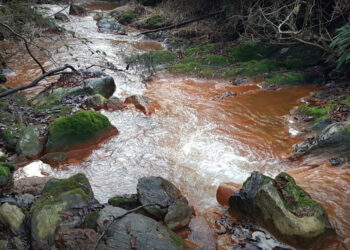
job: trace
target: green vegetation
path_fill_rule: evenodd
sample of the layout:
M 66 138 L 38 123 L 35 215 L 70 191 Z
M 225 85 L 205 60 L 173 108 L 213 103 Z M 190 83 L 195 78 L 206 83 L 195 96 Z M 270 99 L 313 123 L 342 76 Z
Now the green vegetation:
M 350 24 L 347 24 L 337 30 L 337 35 L 333 41 L 330 45 L 331 48 L 335 49 L 338 55 L 337 66 L 339 68 L 344 64 L 350 61 L 350 42 L 349 44 L 350 37 Z
M 350 106 L 350 97 L 347 98 L 341 101 L 341 103 L 345 104 Z
M 316 118 L 315 121 L 316 122 L 326 119 L 330 117 L 329 113 L 334 106 L 334 104 L 328 104 L 327 106 L 323 107 L 316 107 L 318 106 L 311 107 L 307 104 L 300 107 L 299 106 L 298 112 L 301 114 L 309 116 L 313 116 Z
M 271 56 L 273 52 L 273 48 L 270 46 L 258 43 L 251 41 L 253 42 L 249 42 L 241 44 L 231 48 L 227 48 L 223 51 L 230 53 L 234 60 L 238 62 L 244 62 L 252 60 L 259 60 L 270 57 Z
M 15 169 L 15 165 L 13 163 L 5 162 L 0 162 L 0 167 L 5 167 L 8 168 L 12 173 Z
M 23 134 L 25 129 L 26 129 L 26 126 L 22 125 L 14 125 L 10 126 L 2 132 L 2 137 L 4 141 L 6 147 L 14 150 L 19 139 L 22 135 Z
M 294 213 L 298 214 L 298 216 L 312 216 L 316 211 L 312 209 L 305 209 L 306 207 L 311 208 L 319 207 L 319 204 L 312 199 L 309 194 L 297 185 L 295 181 L 291 176 L 286 173 L 280 173 L 275 179 L 276 182 L 281 182 L 284 190 L 288 194 L 287 198 L 285 194 L 282 194 L 283 199 L 287 208 Z
M 127 208 L 136 207 L 139 203 L 136 194 L 135 197 L 131 196 L 130 198 L 120 196 L 116 196 L 111 198 L 108 200 L 108 204 L 113 205 L 111 206 L 119 207 L 127 209 Z
M 185 51 L 185 55 L 188 56 L 192 56 L 196 55 L 200 52 L 210 52 L 214 51 L 214 49 L 212 45 L 203 45 L 201 46 L 195 47 L 186 49 Z
M 10 181 L 11 183 L 12 177 L 10 171 L 8 167 L 1 166 L 0 169 L 0 187 L 3 187 L 9 185 Z
M 132 11 L 128 11 L 124 13 L 119 19 L 120 22 L 123 23 L 131 23 L 136 16 L 134 12 Z
M 152 28 L 156 28 L 164 26 L 165 22 L 165 18 L 161 15 L 160 15 L 156 14 L 158 15 L 153 15 L 146 20 L 146 23 L 148 27 Z
M 42 192 L 42 197 L 49 196 L 56 197 L 62 193 L 79 188 L 83 190 L 85 193 L 91 197 L 93 196 L 93 192 L 89 182 L 85 175 L 81 174 L 77 174 L 67 179 L 50 179 L 45 186 Z
M 92 111 L 81 111 L 69 116 L 60 118 L 51 123 L 48 128 L 49 133 L 46 148 L 49 151 L 53 151 L 66 150 L 79 144 L 95 138 L 97 136 L 102 132 L 112 127 L 112 126 L 107 117 L 96 112 Z
M 274 72 L 268 78 L 266 82 L 269 86 L 273 86 L 290 85 L 294 85 L 306 83 L 312 83 L 311 76 L 305 73 L 291 72 Z

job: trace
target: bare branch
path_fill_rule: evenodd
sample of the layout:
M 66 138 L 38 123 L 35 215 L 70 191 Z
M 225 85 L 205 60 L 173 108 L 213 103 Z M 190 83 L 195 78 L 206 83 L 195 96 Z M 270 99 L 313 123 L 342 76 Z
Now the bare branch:
M 9 26 L 5 24 L 0 22 L 0 25 L 4 27 L 8 30 L 13 34 L 23 40 L 27 51 L 28 53 L 31 57 L 38 65 L 42 71 L 43 75 L 46 72 L 43 66 L 42 65 L 32 53 L 30 50 L 28 41 L 27 40 L 25 37 L 19 34 L 15 31 Z
M 27 85 L 21 86 L 17 88 L 11 89 L 7 91 L 0 94 L 0 98 L 10 95 L 19 91 L 31 88 L 37 86 L 38 83 L 47 77 L 55 75 L 59 72 L 63 71 L 68 68 L 75 72 L 77 72 L 77 71 L 73 66 L 66 64 L 65 66 L 48 71 L 44 73 L 39 77 L 34 80 L 34 81 Z

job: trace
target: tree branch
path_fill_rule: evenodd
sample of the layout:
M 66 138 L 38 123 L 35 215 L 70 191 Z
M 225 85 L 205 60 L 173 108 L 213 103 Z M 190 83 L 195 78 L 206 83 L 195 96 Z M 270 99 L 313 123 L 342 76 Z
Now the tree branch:
M 0 94 L 0 98 L 4 97 L 22 90 L 28 89 L 33 87 L 37 86 L 38 83 L 47 77 L 55 75 L 59 72 L 63 71 L 68 68 L 75 72 L 77 72 L 77 71 L 73 66 L 66 64 L 65 66 L 48 71 L 44 73 L 39 77 L 34 80 L 34 81 L 27 85 L 18 87 L 18 88 L 11 89 L 7 91 Z
M 29 45 L 27 39 L 23 36 L 19 34 L 15 31 L 9 26 L 5 24 L 0 22 L 0 25 L 4 27 L 8 30 L 13 34 L 23 40 L 27 51 L 28 53 L 31 57 L 38 65 L 42 71 L 43 75 L 46 72 L 43 66 L 42 65 L 32 53 L 30 50 Z

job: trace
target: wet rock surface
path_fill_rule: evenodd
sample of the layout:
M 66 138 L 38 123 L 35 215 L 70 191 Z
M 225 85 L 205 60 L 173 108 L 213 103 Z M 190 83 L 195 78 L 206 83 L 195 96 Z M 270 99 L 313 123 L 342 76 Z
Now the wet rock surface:
M 330 224 L 327 215 L 319 203 L 315 202 L 306 192 L 296 185 L 295 180 L 286 173 L 281 173 L 274 180 L 258 172 L 253 172 L 244 184 L 242 189 L 235 193 L 230 199 L 230 208 L 235 211 L 250 217 L 258 222 L 270 227 L 289 241 L 295 241 L 301 244 L 308 244 L 319 237 L 335 233 L 334 230 Z
M 132 104 L 146 115 L 150 115 L 155 112 L 156 103 L 155 103 L 150 99 L 144 96 L 140 95 L 134 95 L 126 98 L 124 102 L 126 104 Z
M 104 30 L 108 30 L 114 32 L 118 34 L 125 34 L 125 28 L 119 22 L 112 18 L 104 18 L 97 22 L 97 27 Z
M 139 179 L 137 189 L 139 200 L 142 205 L 149 204 L 158 204 L 161 206 L 151 206 L 145 207 L 145 210 L 156 217 L 160 219 L 164 219 L 165 224 L 172 229 L 178 229 L 187 225 L 190 221 L 193 211 L 193 207 L 189 206 L 187 200 L 175 186 L 166 180 L 160 177 L 146 177 Z

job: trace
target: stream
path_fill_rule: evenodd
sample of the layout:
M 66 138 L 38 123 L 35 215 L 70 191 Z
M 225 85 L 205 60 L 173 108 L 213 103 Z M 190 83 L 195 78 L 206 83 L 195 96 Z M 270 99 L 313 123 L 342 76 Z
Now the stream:
M 309 85 L 273 90 L 263 90 L 256 81 L 240 86 L 235 86 L 224 80 L 214 79 L 199 79 L 188 76 L 171 74 L 163 72 L 158 73 L 145 83 L 144 78 L 145 74 L 140 68 L 133 68 L 124 72 L 105 71 L 114 77 L 117 87 L 114 96 L 124 99 L 128 96 L 136 94 L 144 95 L 157 102 L 160 107 L 150 117 L 129 106 L 125 111 L 102 111 L 118 129 L 120 134 L 105 142 L 82 161 L 72 162 L 64 168 L 52 171 L 52 176 L 62 178 L 81 172 L 89 178 L 96 198 L 103 203 L 116 194 L 135 193 L 137 181 L 140 177 L 154 175 L 164 177 L 176 185 L 185 195 L 196 210 L 201 212 L 218 205 L 215 196 L 218 185 L 223 182 L 243 183 L 253 170 L 260 171 L 269 176 L 274 176 L 282 171 L 286 171 L 292 175 L 300 186 L 310 193 L 315 200 L 321 203 L 329 215 L 330 221 L 342 239 L 350 236 L 350 169 L 330 167 L 327 157 L 307 157 L 298 161 L 288 160 L 292 145 L 303 140 L 288 115 L 293 108 L 301 104 L 300 99 L 317 90 L 316 86 Z M 63 41 L 59 36 L 50 35 L 39 44 L 53 52 L 52 56 L 58 64 L 70 63 L 78 68 L 86 67 L 92 64 L 101 64 L 102 57 L 98 50 L 107 54 L 106 59 L 121 69 L 125 69 L 124 57 L 154 49 L 165 49 L 163 44 L 136 36 L 137 30 L 127 27 L 128 36 L 99 32 L 92 13 L 84 17 L 70 16 L 70 22 L 64 24 L 66 29 L 74 32 L 74 37 L 68 33 Z M 18 86 L 29 82 L 40 74 L 40 70 L 22 50 L 23 57 L 10 57 L 8 65 L 13 72 L 8 77 L 8 86 Z M 113 9 L 117 5 L 97 3 L 86 6 L 92 11 Z M 38 50 L 34 50 L 47 69 L 55 66 L 54 62 Z M 63 6 L 49 5 L 41 5 L 49 13 L 55 13 Z M 237 92 L 237 96 L 220 99 L 212 99 L 216 96 L 231 91 Z M 7 44 L 7 49 L 14 53 L 19 49 L 17 44 Z M 32 95 L 44 88 L 45 82 L 39 87 L 28 91 L 28 95 Z M 75 37 L 85 38 L 89 41 L 87 45 Z

